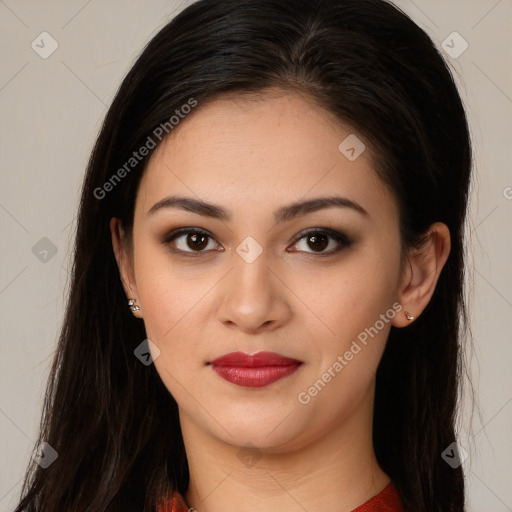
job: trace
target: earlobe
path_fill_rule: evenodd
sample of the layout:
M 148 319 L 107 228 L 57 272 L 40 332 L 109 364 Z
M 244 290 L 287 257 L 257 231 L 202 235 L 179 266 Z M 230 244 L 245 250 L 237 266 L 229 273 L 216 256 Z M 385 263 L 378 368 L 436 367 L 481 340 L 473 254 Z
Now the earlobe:
M 113 217 L 110 222 L 110 228 L 112 240 L 112 245 L 119 272 L 123 288 L 127 297 L 127 305 L 136 317 L 141 317 L 141 307 L 137 305 L 138 299 L 137 290 L 133 273 L 133 266 L 128 253 L 127 242 L 122 226 L 121 221 L 117 218 Z
M 397 300 L 403 305 L 403 314 L 397 315 L 393 320 L 392 324 L 396 327 L 404 327 L 411 324 L 421 313 L 425 309 L 434 293 L 441 272 L 448 258 L 450 250 L 450 235 L 448 227 L 444 223 L 436 222 L 429 227 L 424 244 L 419 248 L 410 251 L 408 264 L 409 268 Z

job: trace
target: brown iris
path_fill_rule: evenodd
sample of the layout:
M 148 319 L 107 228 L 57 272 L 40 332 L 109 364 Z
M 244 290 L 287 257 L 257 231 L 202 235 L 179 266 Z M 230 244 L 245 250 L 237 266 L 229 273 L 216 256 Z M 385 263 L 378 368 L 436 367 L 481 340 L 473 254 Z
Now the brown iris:
M 205 247 L 207 246 L 208 240 L 208 236 L 203 234 L 197 233 L 193 233 L 195 234 L 189 234 L 187 237 L 187 245 L 192 249 L 197 250 L 201 250 Z
M 322 234 L 318 235 L 319 234 L 313 234 L 315 235 L 310 235 L 307 240 L 311 248 L 316 251 L 317 249 L 320 251 L 324 249 L 328 244 L 328 236 Z

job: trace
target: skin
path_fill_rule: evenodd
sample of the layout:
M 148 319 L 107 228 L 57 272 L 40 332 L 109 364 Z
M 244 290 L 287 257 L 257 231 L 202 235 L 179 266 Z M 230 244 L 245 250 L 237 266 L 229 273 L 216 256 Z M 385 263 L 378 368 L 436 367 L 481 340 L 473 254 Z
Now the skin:
M 403 309 L 417 318 L 429 302 L 450 249 L 449 229 L 441 222 L 431 225 L 429 241 L 420 251 L 409 249 L 403 272 L 400 265 L 401 246 L 396 200 L 375 173 L 369 144 L 358 134 L 367 147 L 355 161 L 349 161 L 337 147 L 353 131 L 308 98 L 295 92 L 271 90 L 262 95 L 226 96 L 199 106 L 156 149 L 142 178 L 136 201 L 132 239 L 126 236 L 118 219 L 111 219 L 113 245 L 127 297 L 134 298 L 142 309 L 134 314 L 145 322 L 147 336 L 161 351 L 154 363 L 161 378 L 178 403 L 191 477 L 185 501 L 200 512 L 265 511 L 350 511 L 380 492 L 390 481 L 377 462 L 372 444 L 372 417 L 376 371 L 392 324 L 399 329 L 409 325 Z M 221 379 L 207 362 L 235 350 L 250 354 L 269 350 L 303 362 L 295 373 L 263 388 L 244 388 Z M 366 344 L 306 405 L 296 398 L 313 385 L 365 329 L 375 324 L 396 302 L 404 307 Z M 349 207 L 330 207 L 275 223 L 274 211 L 290 203 L 334 195 L 345 197 L 365 209 L 367 216 Z M 214 203 L 231 212 L 231 220 L 221 220 L 176 208 L 163 208 L 149 215 L 151 207 L 169 195 L 181 195 Z M 298 234 L 313 228 L 330 228 L 346 234 L 354 243 L 327 257 L 319 255 L 339 246 L 334 239 L 321 239 L 330 244 L 319 249 Z M 186 234 L 165 245 L 161 240 L 174 229 L 182 227 L 200 228 L 210 233 L 198 258 L 185 256 L 195 251 Z M 258 243 L 263 252 L 249 264 L 235 250 L 248 235 Z M 188 254 L 173 253 L 171 246 Z

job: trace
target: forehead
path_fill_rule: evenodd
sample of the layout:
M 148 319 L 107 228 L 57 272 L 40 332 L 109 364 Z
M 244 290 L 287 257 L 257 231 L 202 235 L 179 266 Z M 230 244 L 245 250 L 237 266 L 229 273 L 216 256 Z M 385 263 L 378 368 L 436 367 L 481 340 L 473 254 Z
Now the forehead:
M 389 210 L 393 202 L 391 195 L 375 172 L 369 145 L 356 133 L 309 97 L 289 91 L 275 90 L 262 94 L 227 95 L 198 106 L 169 134 L 154 152 L 148 164 L 140 185 L 136 209 L 147 212 L 153 204 L 169 194 L 178 192 L 207 199 L 214 197 L 218 203 L 237 205 L 254 214 L 266 204 L 278 205 L 282 203 L 315 196 L 339 193 L 375 211 L 380 205 Z M 354 152 L 346 153 L 347 145 L 355 149 L 357 158 L 353 159 Z

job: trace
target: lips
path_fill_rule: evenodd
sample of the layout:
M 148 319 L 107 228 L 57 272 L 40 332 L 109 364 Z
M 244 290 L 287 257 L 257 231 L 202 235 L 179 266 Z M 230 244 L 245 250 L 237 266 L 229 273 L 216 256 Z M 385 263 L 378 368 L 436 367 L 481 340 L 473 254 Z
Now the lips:
M 240 352 L 233 352 L 220 357 L 210 362 L 211 367 L 219 376 L 227 381 L 239 386 L 246 387 L 263 387 L 292 374 L 297 370 L 302 363 L 295 359 L 289 358 L 273 352 L 261 352 L 251 355 Z

